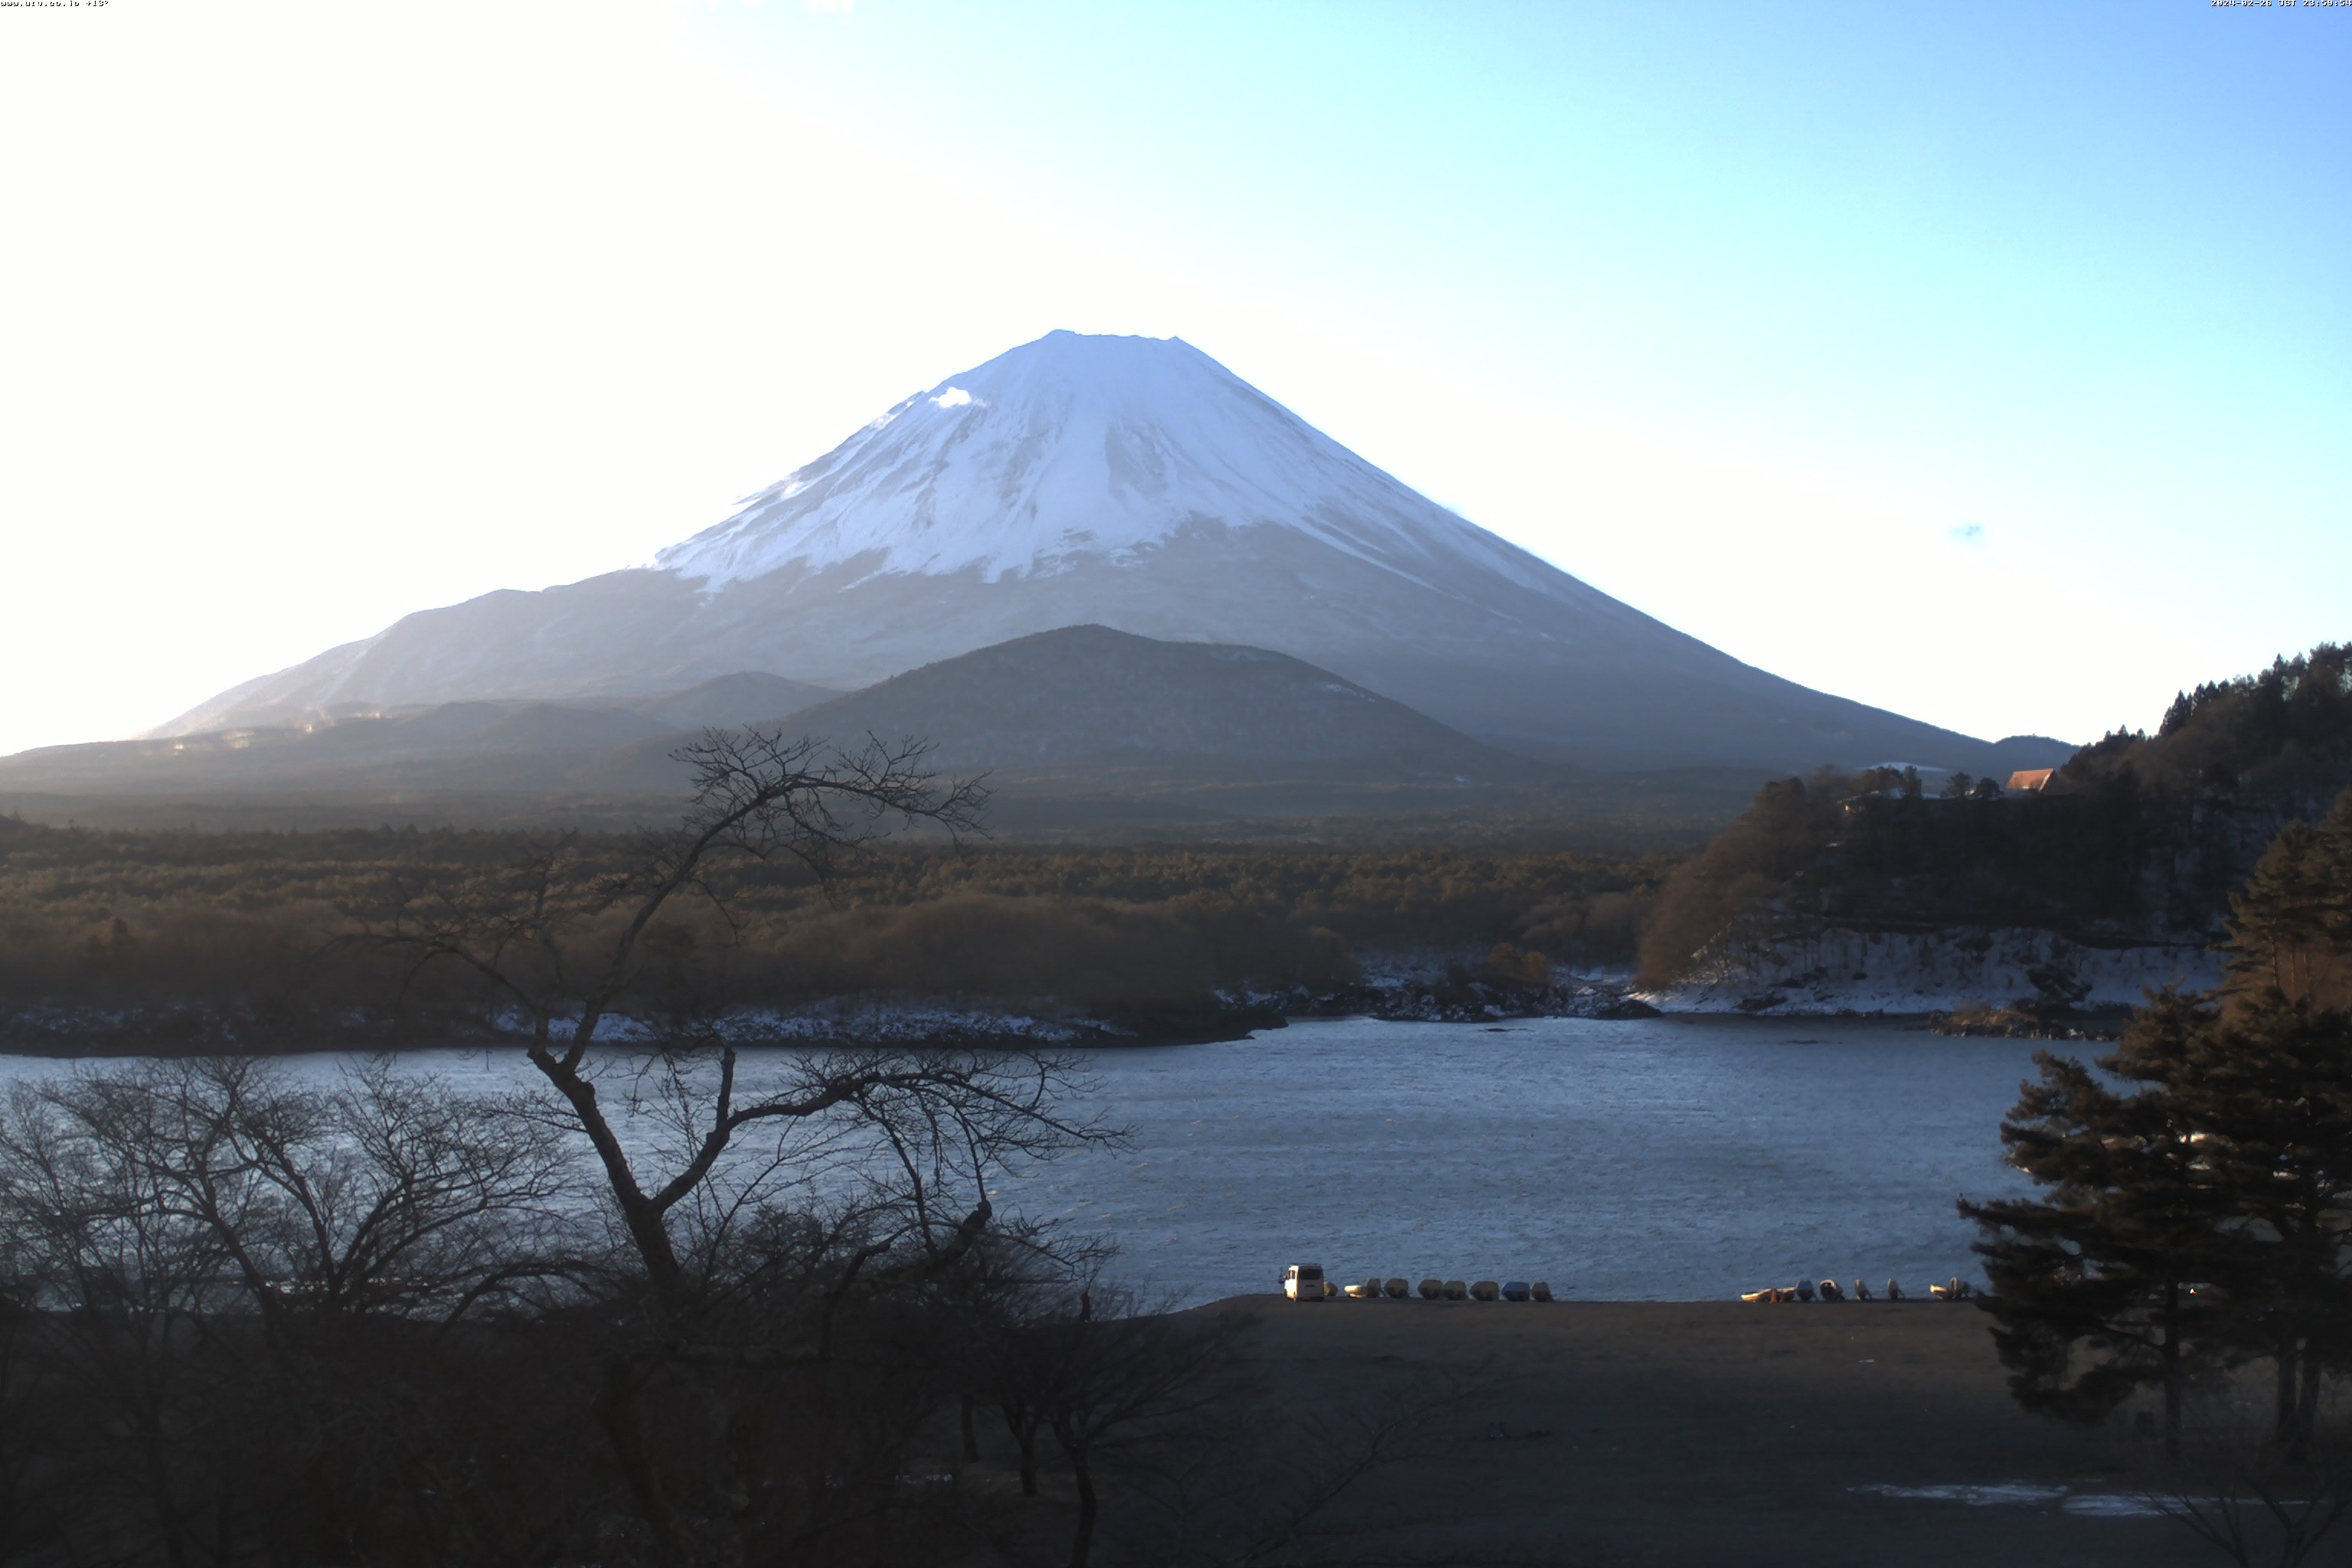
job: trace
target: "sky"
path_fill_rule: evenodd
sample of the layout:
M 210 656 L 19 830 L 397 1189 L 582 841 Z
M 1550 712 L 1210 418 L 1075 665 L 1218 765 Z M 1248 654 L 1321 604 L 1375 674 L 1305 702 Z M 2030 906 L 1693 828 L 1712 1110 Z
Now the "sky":
M 2352 8 L 2152 0 L 2128 5 L 912 4 L 912 0 L 324 5 L 263 0 L 0 5 L 0 751 L 125 735 L 417 609 L 641 563 L 912 393 L 1053 329 L 1182 336 L 1346 445 L 1466 517 L 1675 626 L 1793 680 L 1984 737 L 2153 726 L 2175 690 L 2352 634 Z

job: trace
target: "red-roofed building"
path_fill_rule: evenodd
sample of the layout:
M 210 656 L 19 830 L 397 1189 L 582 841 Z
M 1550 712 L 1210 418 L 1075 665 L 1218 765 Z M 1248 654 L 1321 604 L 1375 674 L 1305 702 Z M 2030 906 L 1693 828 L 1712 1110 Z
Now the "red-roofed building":
M 2009 777 L 2005 788 L 2008 793 L 2042 793 L 2050 784 L 2058 771 L 2053 767 L 2035 770 L 2021 770 L 2014 772 Z

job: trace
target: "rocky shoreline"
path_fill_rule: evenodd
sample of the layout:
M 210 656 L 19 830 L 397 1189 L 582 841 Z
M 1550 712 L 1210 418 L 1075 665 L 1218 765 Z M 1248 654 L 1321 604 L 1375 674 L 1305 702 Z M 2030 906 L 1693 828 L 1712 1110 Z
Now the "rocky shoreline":
M 1332 989 L 1218 994 L 1206 1006 L 1079 1010 L 1042 1003 L 1024 1007 L 925 996 L 824 997 L 793 1007 L 738 1009 L 700 1028 L 694 1038 L 742 1044 L 860 1047 L 919 1044 L 1015 1048 L 1168 1045 L 1236 1039 L 1296 1019 L 1364 1016 L 1402 1023 L 1479 1023 L 1544 1016 L 1620 1020 L 1685 1015 L 1902 1019 L 1940 1036 L 2094 1042 L 2116 1038 L 2139 990 L 2179 973 L 2183 949 L 2165 947 L 2138 967 L 2111 961 L 2093 986 L 2070 970 L 2007 976 L 2024 993 L 1999 1005 L 1949 982 L 2003 979 L 1982 973 L 1948 977 L 1941 989 L 1914 983 L 1919 976 L 1787 974 L 1767 966 L 1720 965 L 1677 987 L 1645 992 L 1626 973 L 1559 977 L 1547 984 L 1491 977 L 1459 954 L 1419 953 L 1373 957 L 1360 981 Z M 527 1038 L 524 1019 L 456 1014 L 393 1026 L 379 1014 L 281 1003 L 160 1002 L 114 1007 L 20 1007 L 0 1016 L 0 1054 L 68 1057 L 485 1047 Z M 616 1046 L 654 1044 L 661 1032 L 641 1020 L 609 1016 L 599 1039 Z
M 1992 1007 L 1979 1004 L 1965 1004 L 1953 1010 L 1934 1015 L 1923 1027 L 1932 1033 L 1953 1037 L 1995 1037 L 2079 1042 L 2111 1042 L 2119 1038 L 2129 1016 L 2127 1009 L 2106 1009 L 2094 1014 L 2055 1013 L 2025 1006 Z
M 1013 1010 L 925 997 L 835 997 L 792 1009 L 747 1009 L 726 1016 L 689 1037 L 700 1043 L 845 1047 L 924 1046 L 1016 1048 L 1179 1045 L 1237 1039 L 1297 1018 L 1369 1016 L 1401 1022 L 1475 1022 L 1544 1016 L 1616 1018 L 1654 1016 L 1658 1010 L 1629 995 L 1622 983 L 1603 981 L 1536 989 L 1441 982 L 1352 985 L 1334 992 L 1226 994 L 1206 1008 L 1062 1010 L 1045 1006 Z M 20 1007 L 0 1015 L 0 1054 L 57 1058 L 289 1054 L 316 1050 L 468 1049 L 524 1043 L 530 1034 L 523 1019 L 451 1016 L 394 1027 L 362 1012 L 188 1002 L 116 1007 Z M 609 1015 L 599 1030 L 599 1042 L 614 1047 L 655 1045 L 663 1032 L 641 1020 Z

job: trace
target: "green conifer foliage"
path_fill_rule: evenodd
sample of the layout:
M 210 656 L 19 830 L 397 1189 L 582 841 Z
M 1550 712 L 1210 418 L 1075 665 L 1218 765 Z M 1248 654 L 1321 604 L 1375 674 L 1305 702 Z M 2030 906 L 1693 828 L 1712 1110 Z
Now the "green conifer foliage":
M 2328 890 L 2318 854 L 2320 835 L 2306 823 L 2290 823 L 2271 844 L 2242 891 L 2232 898 L 2225 964 L 2232 992 L 2252 994 L 2270 988 L 2294 998 L 2308 995 L 2314 967 L 2326 937 Z
M 2277 1436 L 2290 1453 L 2299 1453 L 2310 1438 L 2323 1373 L 2352 1367 L 2352 1016 L 2272 992 L 2222 1014 L 2205 1011 L 2183 1037 L 2184 1055 L 2166 1090 L 2182 1121 L 2197 1127 L 2198 1175 L 2218 1209 L 2229 1258 L 2215 1273 L 2225 1292 L 2229 1335 L 2243 1355 L 2269 1357 L 2277 1377 Z
M 2163 1394 L 2168 1442 L 2178 1447 L 2182 1393 L 2193 1373 L 2227 1352 L 2213 1292 L 2197 1288 L 2225 1267 L 2230 1246 L 2199 1164 L 2199 1133 L 2163 1089 L 2205 1015 L 2198 1002 L 2168 994 L 2157 1000 L 2119 1050 L 2097 1065 L 2113 1077 L 2147 1085 L 2136 1092 L 2118 1089 L 2075 1059 L 2038 1052 L 2039 1080 L 2028 1083 L 2001 1131 L 2011 1162 L 2047 1190 L 2042 1196 L 1958 1205 L 1983 1231 L 1976 1249 L 1985 1259 L 1995 1338 L 2013 1394 L 2026 1408 L 2084 1423 L 2101 1419 L 2139 1389 L 2154 1385 Z
M 2044 1189 L 2033 1198 L 1959 1205 L 1980 1227 L 1997 1342 L 2017 1395 L 2030 1409 L 2096 1420 L 2142 1386 L 2164 1390 L 2169 1438 L 2177 1446 L 2180 1389 L 2208 1366 L 2269 1361 L 2275 1373 L 2275 1438 L 2290 1458 L 2307 1447 L 2326 1378 L 2352 1372 L 2352 1013 L 2344 1004 L 2352 953 L 2352 791 L 2316 829 L 2298 823 L 2279 835 L 2234 902 L 2227 944 L 2229 982 L 2219 994 L 2153 996 L 2098 1071 L 2047 1053 L 2001 1131 L 2011 1162 Z
M 2252 1006 L 2272 990 L 2287 999 L 2340 1007 L 2352 1005 L 2352 790 L 2347 790 L 2318 826 L 2293 822 L 2273 840 L 2243 889 L 2233 899 L 2223 947 L 2230 994 Z

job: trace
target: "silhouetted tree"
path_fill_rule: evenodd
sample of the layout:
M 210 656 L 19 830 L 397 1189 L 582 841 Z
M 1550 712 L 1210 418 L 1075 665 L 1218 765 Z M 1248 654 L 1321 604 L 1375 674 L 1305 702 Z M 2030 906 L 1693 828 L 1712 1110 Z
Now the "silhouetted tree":
M 1975 1249 L 1985 1260 L 1996 1342 L 2016 1398 L 2028 1408 L 2081 1422 L 2100 1419 L 2140 1387 L 2155 1384 L 2162 1394 L 2167 1443 L 2178 1451 L 2182 1397 L 2191 1374 L 2222 1352 L 2212 1298 L 2192 1289 L 2215 1276 L 2224 1247 L 2212 1194 L 2200 1173 L 2199 1131 L 2161 1089 L 2184 1056 L 2186 1002 L 2168 997 L 2145 1013 L 2118 1049 L 2097 1064 L 2109 1075 L 2151 1087 L 2129 1093 L 2114 1090 L 2078 1061 L 2038 1052 L 2039 1080 L 2028 1083 L 2000 1131 L 2010 1162 L 2046 1190 L 2046 1196 L 1958 1205 L 1983 1234 Z
M 992 1170 L 1108 1134 L 1064 1111 L 1078 1079 L 1061 1058 L 933 1047 L 795 1053 L 756 1088 L 744 1080 L 738 1026 L 698 995 L 691 942 L 674 931 L 665 956 L 658 921 L 675 900 L 694 899 L 733 926 L 733 872 L 782 859 L 830 879 L 840 858 L 895 824 L 971 830 L 986 795 L 975 781 L 939 781 L 917 742 L 838 752 L 769 731 L 712 732 L 677 754 L 696 770 L 693 798 L 679 830 L 648 838 L 634 870 L 591 876 L 560 842 L 495 878 L 411 893 L 370 940 L 408 955 L 415 971 L 451 964 L 478 974 L 528 1027 L 524 1055 L 560 1101 L 559 1123 L 587 1142 L 637 1265 L 625 1330 L 606 1351 L 597 1411 L 607 1441 L 661 1554 L 680 1561 L 736 1552 L 765 1525 L 749 1487 L 751 1373 L 778 1374 L 771 1397 L 824 1384 L 815 1369 L 832 1358 L 843 1304 L 921 1286 L 981 1242 L 995 1214 L 985 1189 Z M 616 1108 L 603 1097 L 610 1058 L 591 1048 L 651 963 L 668 957 L 667 1006 L 626 1076 L 631 1096 Z
M 18 1087 L 0 1124 L 0 1245 L 26 1312 L 9 1371 L 38 1405 L 52 1525 L 76 1550 L 180 1563 L 201 1550 L 222 1561 L 261 1548 L 282 1560 L 314 1560 L 418 1529 L 457 1552 L 484 1552 L 530 1510 L 514 1506 L 486 1535 L 462 1515 L 463 1473 L 484 1459 L 482 1427 L 449 1418 L 467 1399 L 448 1335 L 467 1334 L 565 1270 L 545 1206 L 558 1193 L 562 1161 L 551 1140 L 436 1081 L 363 1067 L 333 1087 L 304 1086 L 272 1066 L 244 1059 L 167 1062 Z

